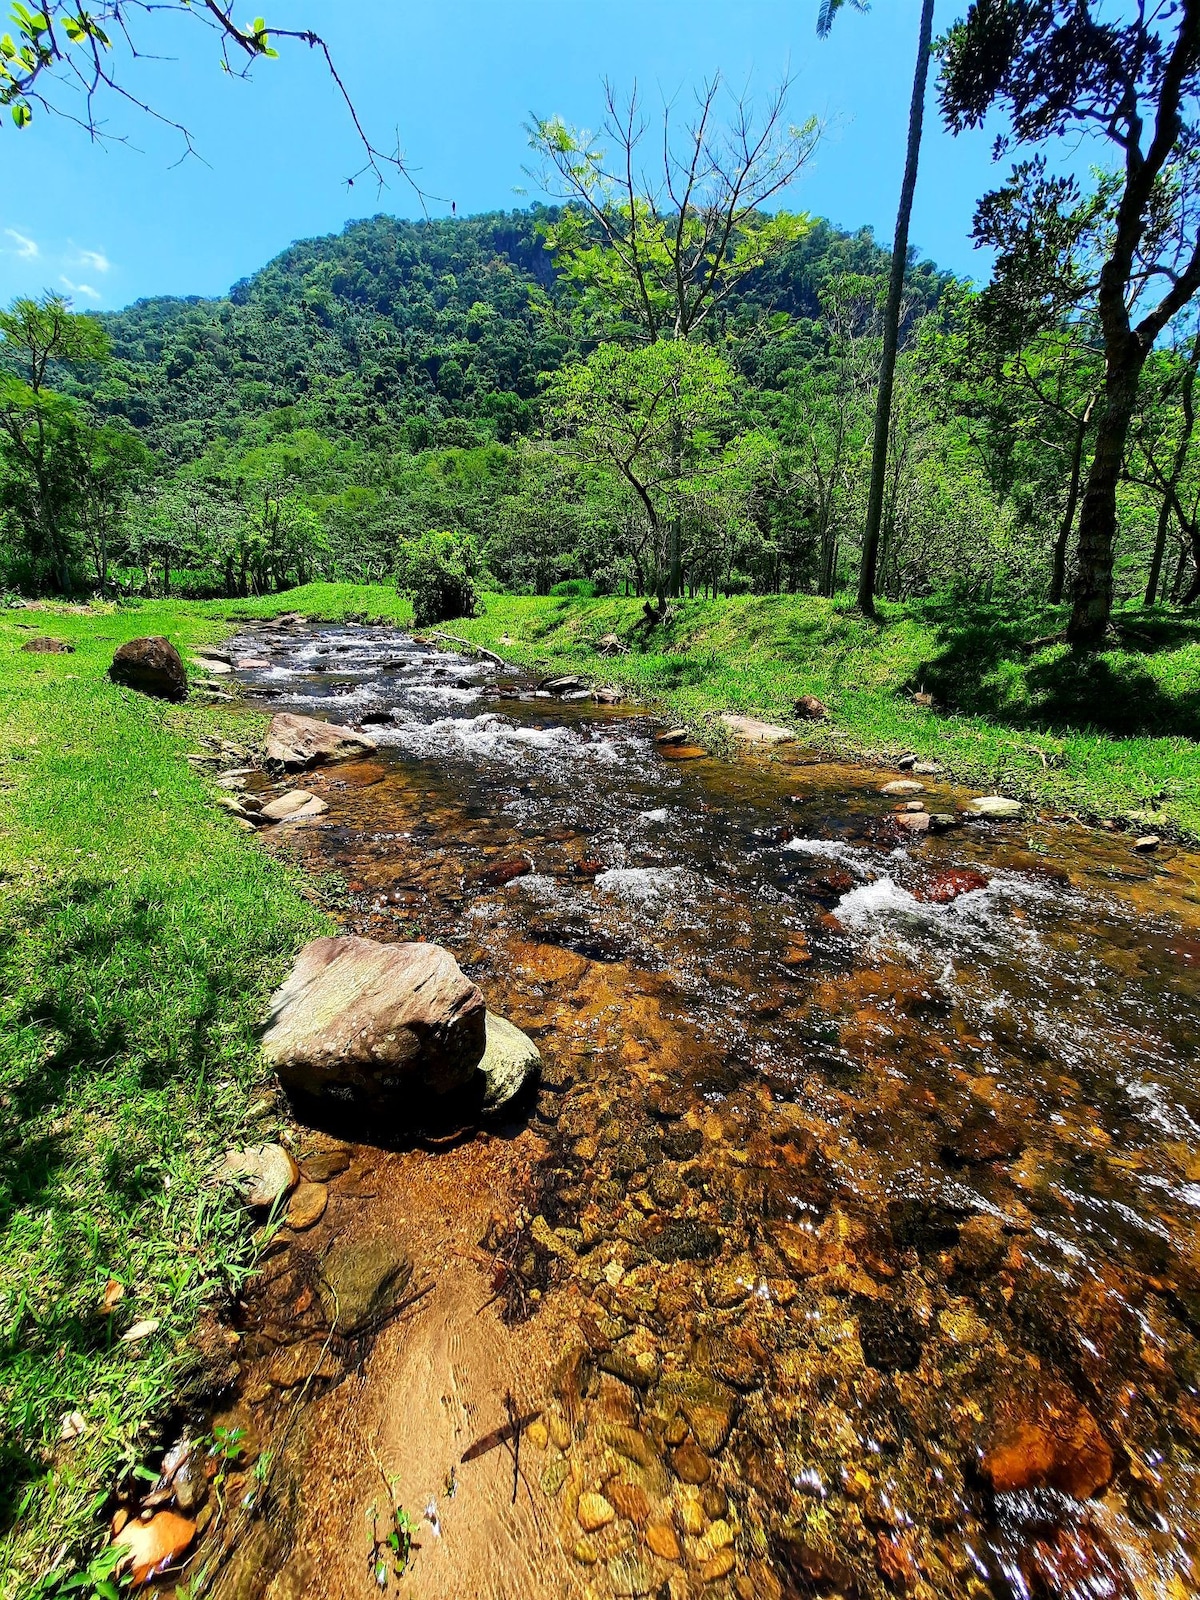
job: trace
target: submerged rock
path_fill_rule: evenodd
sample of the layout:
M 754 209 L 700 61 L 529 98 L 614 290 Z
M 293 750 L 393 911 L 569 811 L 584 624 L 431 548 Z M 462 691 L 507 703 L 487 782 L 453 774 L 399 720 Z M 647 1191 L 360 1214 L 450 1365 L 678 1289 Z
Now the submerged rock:
M 354 1336 L 380 1324 L 394 1310 L 412 1276 L 412 1261 L 394 1238 L 382 1235 L 365 1241 L 342 1237 L 335 1243 L 322 1263 L 320 1290 L 321 1303 L 329 1322 L 345 1335 Z
M 177 702 L 186 699 L 188 687 L 187 673 L 177 650 L 165 637 L 152 636 L 128 641 L 116 650 L 109 671 L 109 678 L 115 683 L 147 695 Z
M 536 1044 L 511 1022 L 488 1011 L 485 1020 L 486 1041 L 484 1054 L 477 1069 L 485 1083 L 483 1106 L 484 1111 L 495 1111 L 513 1100 L 541 1067 L 541 1056 Z
M 360 1110 L 405 1119 L 425 1094 L 442 1095 L 468 1085 L 485 1052 L 485 997 L 441 946 L 419 943 L 386 945 L 355 936 L 314 940 L 302 950 L 289 977 L 273 997 L 262 1046 L 289 1094 L 331 1110 Z
M 268 821 L 275 822 L 305 819 L 323 814 L 328 808 L 325 801 L 305 790 L 293 790 L 284 793 L 261 807 L 260 816 Z
M 375 742 L 366 735 L 345 727 L 290 713 L 278 713 L 273 717 L 268 731 L 265 753 L 268 760 L 296 769 L 358 756 L 376 749 Z

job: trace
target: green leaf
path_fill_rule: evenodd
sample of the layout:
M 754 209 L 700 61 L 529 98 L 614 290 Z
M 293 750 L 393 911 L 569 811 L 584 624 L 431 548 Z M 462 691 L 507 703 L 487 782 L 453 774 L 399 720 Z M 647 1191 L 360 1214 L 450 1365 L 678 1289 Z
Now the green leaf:
M 32 113 L 30 108 L 25 102 L 17 102 L 12 106 L 11 113 L 13 121 L 19 129 L 26 127 L 32 121 Z

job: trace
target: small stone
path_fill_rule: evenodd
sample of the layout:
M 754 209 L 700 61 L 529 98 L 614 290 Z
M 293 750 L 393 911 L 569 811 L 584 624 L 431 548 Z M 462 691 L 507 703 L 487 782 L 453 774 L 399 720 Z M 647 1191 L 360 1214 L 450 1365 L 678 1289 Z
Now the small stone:
M 616 1513 L 612 1504 L 603 1495 L 593 1491 L 588 1491 L 580 1496 L 577 1511 L 577 1516 L 580 1526 L 588 1533 L 594 1532 L 606 1526 L 614 1520 Z
M 542 1472 L 540 1482 L 543 1492 L 552 1497 L 559 1493 L 569 1474 L 569 1465 L 565 1458 L 560 1457 L 556 1460 L 549 1462 Z
M 304 819 L 322 814 L 329 809 L 325 801 L 307 791 L 293 790 L 284 793 L 262 807 L 261 816 L 272 822 Z
M 924 792 L 924 785 L 914 780 L 908 779 L 897 779 L 882 785 L 879 792 L 884 795 L 893 796 L 905 796 L 917 794 Z
M 944 766 L 932 761 L 918 761 L 912 764 L 911 770 L 921 775 L 939 775 L 945 772 Z
M 748 716 L 731 713 L 722 713 L 720 720 L 735 739 L 754 745 L 775 745 L 793 742 L 795 737 L 791 730 Z
M 549 1426 L 550 1438 L 557 1448 L 564 1451 L 569 1448 L 572 1437 L 570 1428 L 565 1418 L 559 1412 L 552 1412 L 549 1418 Z
M 682 1482 L 695 1485 L 705 1484 L 711 1474 L 711 1465 L 708 1459 L 693 1441 L 685 1441 L 671 1454 L 672 1466 L 677 1476 Z
M 923 812 L 907 812 L 894 816 L 895 823 L 905 832 L 914 836 L 920 836 L 928 833 L 931 828 L 931 820 L 929 814 Z
M 664 730 L 655 736 L 655 742 L 662 746 L 687 744 L 689 737 L 688 729 L 676 727 Z
M 640 1486 L 628 1483 L 621 1479 L 613 1479 L 607 1485 L 608 1494 L 619 1516 L 638 1525 L 643 1524 L 649 1516 L 650 1504 L 647 1494 Z
M 720 1550 L 710 1558 L 702 1563 L 700 1570 L 701 1579 L 705 1583 L 714 1582 L 728 1575 L 736 1564 L 736 1554 L 730 1546 Z
M 1022 803 L 1011 798 L 995 795 L 978 797 L 968 802 L 967 809 L 973 814 L 1000 820 L 1019 817 L 1024 809 Z
M 705 1529 L 706 1521 L 699 1496 L 693 1490 L 682 1497 L 680 1502 L 679 1513 L 685 1532 L 693 1538 L 701 1536 Z
M 682 1558 L 678 1539 L 673 1528 L 669 1522 L 653 1522 L 647 1525 L 645 1533 L 646 1544 L 653 1553 L 661 1559 L 671 1562 L 677 1562 Z
M 593 1541 L 587 1538 L 579 1538 L 573 1548 L 573 1555 L 575 1560 L 581 1564 L 588 1565 L 595 1565 L 598 1559 L 598 1552 Z
M 549 1431 L 545 1422 L 539 1418 L 527 1426 L 524 1430 L 524 1437 L 530 1445 L 539 1450 L 544 1450 L 549 1442 Z
M 930 828 L 932 832 L 941 833 L 960 826 L 960 820 L 956 815 L 945 813 L 933 813 L 930 817 Z
M 718 1518 L 711 1523 L 705 1534 L 705 1538 L 711 1551 L 716 1552 L 732 1545 L 734 1540 L 734 1533 L 728 1522 L 722 1518 Z
M 289 1227 L 296 1231 L 303 1231 L 315 1225 L 326 1211 L 328 1192 L 323 1184 L 303 1180 L 294 1191 L 285 1214 L 285 1219 Z
M 74 653 L 75 647 L 66 641 L 48 636 L 35 636 L 24 643 L 21 647 L 23 653 L 67 654 Z
M 317 1152 L 301 1161 L 301 1167 L 305 1177 L 315 1183 L 325 1182 L 349 1169 L 351 1159 L 349 1151 L 343 1148 L 336 1148 L 330 1150 Z
M 227 1153 L 217 1174 L 218 1180 L 234 1181 L 242 1190 L 247 1203 L 253 1208 L 268 1208 L 289 1192 L 299 1180 L 299 1170 L 291 1154 L 278 1144 L 265 1144 Z
M 497 1111 L 516 1098 L 529 1080 L 537 1075 L 541 1065 L 541 1055 L 535 1043 L 511 1022 L 488 1011 L 485 1018 L 485 1049 L 477 1070 L 484 1084 L 483 1111 Z
M 196 1533 L 195 1523 L 172 1512 L 162 1511 L 146 1521 L 134 1518 L 125 1524 L 112 1541 L 114 1546 L 126 1548 L 128 1553 L 121 1558 L 120 1566 L 128 1569 L 134 1586 L 144 1584 L 150 1576 L 167 1568 L 188 1549 Z
M 1157 850 L 1161 844 L 1160 837 L 1152 834 L 1140 837 L 1135 841 L 1134 846 L 1135 851 L 1147 853 Z

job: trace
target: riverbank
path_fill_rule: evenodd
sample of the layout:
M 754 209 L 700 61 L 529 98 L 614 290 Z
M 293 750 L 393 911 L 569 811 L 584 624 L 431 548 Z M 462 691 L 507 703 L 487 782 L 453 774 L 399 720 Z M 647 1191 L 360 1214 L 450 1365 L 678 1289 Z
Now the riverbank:
M 229 628 L 191 606 L 148 605 L 131 610 L 58 608 L 0 613 L 0 866 L 5 888 L 0 927 L 0 1386 L 0 1594 L 58 1593 L 52 1571 L 90 1544 L 106 1493 L 120 1472 L 139 1466 L 156 1422 L 203 1381 L 210 1313 L 243 1281 L 254 1259 L 245 1213 L 209 1184 L 216 1160 L 229 1144 L 273 1138 L 282 1119 L 254 1034 L 265 999 L 302 941 L 328 929 L 325 915 L 300 892 L 304 885 L 213 807 L 209 787 L 184 758 L 204 739 L 242 740 L 257 733 L 262 719 L 226 706 L 169 706 L 111 686 L 105 675 L 117 643 L 134 636 L 168 633 L 181 649 L 220 638 Z M 20 647 L 37 632 L 73 643 L 74 654 L 27 654 Z
M 753 713 L 794 727 L 801 742 L 831 754 L 890 760 L 907 751 L 937 761 L 962 782 L 1011 794 L 1092 821 L 1115 820 L 1133 828 L 1200 840 L 1200 620 L 1155 613 L 1127 613 L 1119 619 L 1117 646 L 1092 658 L 1075 658 L 1053 634 L 1061 618 L 1054 612 L 1014 617 L 997 608 L 886 607 L 883 624 L 873 624 L 827 600 L 801 596 L 678 602 L 675 622 L 646 636 L 639 600 L 489 596 L 484 616 L 447 625 L 449 631 L 534 670 L 581 673 L 594 681 L 623 686 L 671 718 L 694 724 L 710 742 L 722 737 L 716 714 L 724 710 Z M 411 608 L 385 586 L 313 584 L 285 595 L 205 606 L 212 616 L 264 617 L 295 608 L 324 619 L 411 622 Z M 828 723 L 798 722 L 792 708 L 801 694 L 817 695 L 830 709 Z M 597 653 L 597 640 L 615 633 L 629 652 L 610 656 Z M 918 690 L 934 696 L 932 707 L 914 701 Z

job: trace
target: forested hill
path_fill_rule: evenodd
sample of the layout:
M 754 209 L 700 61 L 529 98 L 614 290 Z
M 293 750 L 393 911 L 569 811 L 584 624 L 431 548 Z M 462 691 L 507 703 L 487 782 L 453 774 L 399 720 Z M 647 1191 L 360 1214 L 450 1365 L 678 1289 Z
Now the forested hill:
M 127 420 L 168 461 L 195 458 L 219 434 L 235 440 L 247 419 L 294 406 L 293 424 L 353 438 L 371 447 L 415 450 L 495 439 L 505 442 L 532 429 L 539 376 L 578 352 L 565 322 L 534 303 L 556 297 L 556 272 L 538 227 L 556 213 L 535 209 L 411 223 L 384 215 L 350 224 L 340 234 L 298 242 L 221 299 L 154 298 L 102 317 L 116 356 L 93 385 L 75 385 L 102 413 Z M 781 386 L 791 363 L 812 348 L 820 287 L 835 273 L 883 276 L 888 259 L 867 228 L 851 235 L 818 221 L 806 237 L 744 285 L 724 313 L 741 349 L 741 364 L 757 386 Z M 913 269 L 906 292 L 914 315 L 933 306 L 949 278 L 928 261 Z M 791 338 L 758 341 L 752 330 L 774 312 L 792 319 Z

